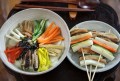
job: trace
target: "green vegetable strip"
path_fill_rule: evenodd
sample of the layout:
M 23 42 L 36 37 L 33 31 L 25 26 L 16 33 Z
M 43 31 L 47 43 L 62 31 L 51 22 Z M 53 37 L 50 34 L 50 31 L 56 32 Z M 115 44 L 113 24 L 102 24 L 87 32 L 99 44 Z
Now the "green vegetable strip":
M 44 34 L 45 29 L 45 25 L 47 20 L 43 19 L 40 23 L 40 29 L 35 36 L 33 35 L 32 41 L 35 41 L 43 32 Z
M 51 64 L 51 61 L 50 61 L 47 49 L 43 48 L 39 48 L 37 52 L 39 60 L 39 64 L 40 62 L 39 66 L 38 71 L 43 71 L 48 70 Z
M 39 20 L 35 20 L 34 23 L 35 27 L 34 28 L 33 38 L 36 36 L 41 28 L 40 24 L 42 21 L 43 20 L 37 21 Z
M 36 20 L 34 22 L 35 28 L 34 26 L 34 31 L 33 35 L 35 36 L 37 33 L 39 29 L 40 31 L 40 21 Z

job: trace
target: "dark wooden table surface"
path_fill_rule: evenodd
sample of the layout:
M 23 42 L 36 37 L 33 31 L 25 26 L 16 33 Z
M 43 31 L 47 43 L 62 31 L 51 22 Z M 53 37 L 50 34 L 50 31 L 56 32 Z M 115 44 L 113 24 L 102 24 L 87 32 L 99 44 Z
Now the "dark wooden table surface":
M 28 76 L 19 74 L 14 72 L 10 70 L 2 64 L 1 60 L 0 63 L 0 81 L 40 81 L 40 79 L 46 81 L 51 81 L 52 79 L 53 78 L 54 78 L 53 81 L 68 81 L 66 80 L 75 81 L 88 81 L 87 78 L 87 76 L 85 72 L 80 70 L 79 70 L 72 65 L 66 58 L 63 63 L 55 69 L 52 71 L 46 74 L 39 76 Z M 115 67 L 110 71 L 109 71 L 102 73 L 99 74 L 99 73 L 95 76 L 95 78 L 96 76 L 95 81 L 103 81 L 103 79 L 107 78 L 104 81 L 120 81 L 120 68 L 118 64 L 116 67 Z M 105 3 L 109 5 L 117 12 L 118 16 L 119 20 L 120 18 L 120 5 L 119 7 L 120 1 L 118 0 L 101 0 Z M 119 22 L 115 20 L 117 20 L 118 19 L 113 19 L 116 21 L 115 23 Z M 63 76 L 61 78 L 61 75 L 65 75 Z M 114 23 L 112 24 L 110 25 L 114 25 Z M 74 25 L 73 23 L 71 26 L 71 28 L 73 24 Z M 69 21 L 66 22 L 69 23 Z M 108 23 L 110 23 L 109 21 Z M 66 71 L 68 72 L 65 72 Z M 104 76 L 106 77 L 103 77 Z

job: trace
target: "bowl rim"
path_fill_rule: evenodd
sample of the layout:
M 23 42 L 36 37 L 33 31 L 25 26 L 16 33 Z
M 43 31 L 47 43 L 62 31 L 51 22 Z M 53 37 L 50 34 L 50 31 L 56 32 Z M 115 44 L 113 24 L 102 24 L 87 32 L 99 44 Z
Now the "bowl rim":
M 70 35 L 69 31 L 68 26 L 63 18 L 53 11 L 49 10 L 50 9 L 38 8 L 27 8 L 29 9 L 25 9 L 18 12 L 13 15 L 7 19 L 7 20 L 1 27 L 0 32 L 4 30 L 5 29 L 4 25 L 6 25 L 9 21 L 10 20 L 15 16 L 20 14 L 21 13 L 31 10 L 41 10 L 47 12 L 45 11 L 52 13 L 53 14 L 61 20 L 64 24 L 66 28 L 67 33 L 68 31 L 68 35 L 69 37 L 66 39 L 69 40 L 68 42 L 69 44 L 67 47 L 68 49 L 64 48 L 67 50 L 66 53 L 64 53 L 65 54 L 61 56 L 64 57 L 60 59 L 58 63 L 54 66 L 45 71 L 39 72 L 29 72 L 18 69 L 20 68 L 14 69 L 9 66 L 8 60 L 7 62 L 3 61 L 6 59 L 2 58 L 1 54 L 2 56 L 1 47 L 0 49 L 0 53 L 1 51 L 0 57 L 3 63 L 9 68 L 13 71 L 14 71 L 21 74 L 28 75 L 39 75 L 47 73 L 51 71 L 57 67 L 63 62 L 67 55 L 68 50 L 69 50 L 70 45 Z M 65 52 L 65 50 L 63 51 Z M 3 29 L 3 27 L 4 27 L 4 28 Z M 3 54 L 4 54 L 4 53 L 3 52 Z
M 94 22 L 95 23 L 96 22 L 97 23 L 101 23 L 108 26 L 109 27 L 116 32 L 119 36 L 120 38 L 120 34 L 119 33 L 115 28 L 108 24 L 102 21 L 94 20 L 87 20 L 89 21 L 84 21 L 79 23 L 72 27 L 74 27 L 82 24 Z M 70 47 L 69 52 L 67 55 L 67 59 L 71 62 L 72 65 L 81 70 L 86 71 L 86 69 L 84 68 L 79 68 L 82 67 L 74 62 L 69 54 L 70 54 L 70 49 L 71 49 Z M 105 68 L 104 66 L 104 69 L 100 70 L 97 69 L 96 72 L 97 73 L 106 71 L 111 69 L 117 65 L 120 61 L 120 59 L 116 61 L 117 62 L 111 65 L 109 66 L 111 67 Z M 91 72 L 94 72 L 94 70 L 91 70 Z M 72 29 L 72 28 L 71 27 L 71 29 Z M 120 45 L 119 44 L 119 46 L 120 46 Z

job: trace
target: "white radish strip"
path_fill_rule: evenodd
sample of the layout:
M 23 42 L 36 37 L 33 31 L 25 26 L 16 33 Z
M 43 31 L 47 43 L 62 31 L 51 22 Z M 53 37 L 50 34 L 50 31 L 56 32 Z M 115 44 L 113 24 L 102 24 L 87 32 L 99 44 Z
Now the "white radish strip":
M 91 65 L 96 66 L 98 63 L 98 67 L 105 67 L 105 64 L 103 63 L 98 62 L 94 60 L 90 60 L 92 59 L 88 60 L 85 60 L 86 64 L 87 65 Z M 83 59 L 81 62 L 80 60 L 80 65 L 83 66 L 85 66 L 84 61 Z
M 95 75 L 98 65 L 98 64 L 97 64 L 94 71 L 91 81 L 93 81 Z M 98 60 L 98 63 L 99 63 L 101 57 L 101 53 Z
M 80 35 L 76 35 L 71 37 L 71 41 L 74 40 L 76 40 L 82 38 L 86 36 L 88 36 L 92 37 L 92 33 L 90 32 L 86 33 Z
M 6 37 L 11 39 L 17 42 L 22 41 L 20 40 L 19 40 L 9 35 L 6 35 Z
M 79 50 L 81 48 L 87 47 L 93 45 L 93 41 L 91 40 L 87 40 L 76 44 L 73 44 L 72 47 L 73 52 L 75 52 Z
M 86 64 L 84 53 L 82 47 L 81 49 L 84 60 L 84 63 L 87 71 L 87 75 L 89 80 L 90 81 L 90 76 L 88 70 L 88 68 Z
M 17 29 L 15 29 L 15 32 L 21 37 L 26 37 Z
M 12 34 L 16 37 L 14 38 L 20 39 L 20 36 L 14 32 L 12 30 L 11 33 Z
M 112 53 L 106 49 L 99 46 L 93 45 L 92 44 L 91 50 L 97 53 L 102 55 L 108 59 L 112 61 L 115 57 L 114 57 Z
M 118 48 L 120 46 L 112 42 L 110 42 L 98 37 L 95 37 L 95 41 L 96 40 L 109 46 L 115 49 L 116 51 Z

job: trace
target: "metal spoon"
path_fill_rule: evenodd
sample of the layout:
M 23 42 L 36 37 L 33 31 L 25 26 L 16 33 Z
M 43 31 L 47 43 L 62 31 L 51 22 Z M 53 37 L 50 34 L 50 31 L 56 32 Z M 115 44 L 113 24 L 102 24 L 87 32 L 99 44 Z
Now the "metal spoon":
M 85 9 L 95 8 L 99 3 L 100 5 L 100 1 L 98 0 L 78 0 L 78 6 Z

